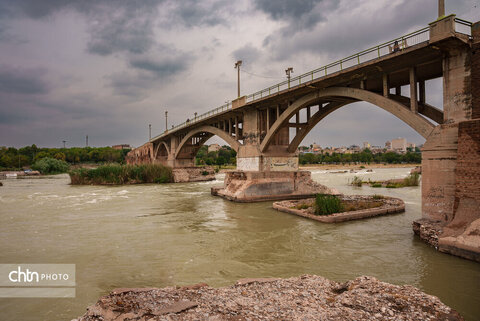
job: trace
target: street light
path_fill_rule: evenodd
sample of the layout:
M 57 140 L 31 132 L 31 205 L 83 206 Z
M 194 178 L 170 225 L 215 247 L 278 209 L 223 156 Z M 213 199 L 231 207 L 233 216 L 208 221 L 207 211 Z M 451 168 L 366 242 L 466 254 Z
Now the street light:
M 149 140 L 151 140 L 151 124 L 149 124 Z
M 285 71 L 287 76 L 288 83 L 288 87 L 290 90 L 290 83 L 291 73 L 293 73 L 293 67 L 288 67 Z
M 166 127 L 164 128 L 166 128 L 165 131 L 168 131 L 168 111 L 165 111 L 165 123 Z
M 242 64 L 242 60 L 238 60 L 235 64 L 235 65 L 234 69 L 235 67 L 237 70 L 237 85 L 238 97 L 240 97 L 240 67 Z

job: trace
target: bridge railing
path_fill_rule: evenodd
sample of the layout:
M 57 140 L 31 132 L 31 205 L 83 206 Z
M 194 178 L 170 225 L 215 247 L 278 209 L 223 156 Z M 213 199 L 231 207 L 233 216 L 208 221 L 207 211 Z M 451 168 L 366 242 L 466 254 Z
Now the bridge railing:
M 399 48 L 397 51 L 401 51 L 411 46 L 429 41 L 429 26 L 421 29 L 378 45 L 362 51 L 324 66 L 290 79 L 290 81 L 284 81 L 246 96 L 246 102 L 249 103 L 273 95 L 290 88 L 294 88 L 311 81 L 319 79 L 337 72 L 395 52 L 396 42 Z M 174 131 L 227 111 L 233 107 L 230 101 L 225 104 L 175 126 L 150 140 L 152 141 L 162 137 Z M 471 31 L 472 23 L 455 17 L 455 28 L 456 32 L 465 34 L 471 37 Z
M 403 50 L 410 46 L 425 42 L 429 40 L 429 27 L 424 28 L 419 30 L 367 49 L 352 55 L 329 64 L 303 74 L 286 81 L 277 84 L 249 95 L 247 97 L 247 102 L 252 102 L 259 99 L 264 98 L 290 88 L 294 88 L 311 81 L 320 79 L 321 78 L 343 70 L 392 53 L 393 53 L 398 44 L 398 51 Z
M 455 18 L 455 30 L 456 32 L 468 35 L 470 37 L 472 37 L 472 23 L 470 22 L 459 18 Z

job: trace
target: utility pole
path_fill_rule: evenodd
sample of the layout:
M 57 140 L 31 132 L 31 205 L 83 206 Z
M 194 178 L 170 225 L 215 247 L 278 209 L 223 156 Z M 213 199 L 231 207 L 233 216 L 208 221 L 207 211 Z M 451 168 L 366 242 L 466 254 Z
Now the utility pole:
M 166 127 L 165 131 L 168 131 L 168 111 L 165 111 L 165 127 L 166 125 L 165 129 Z
M 86 135 L 86 147 L 88 147 L 88 135 Z
M 285 71 L 287 76 L 288 83 L 288 87 L 290 90 L 290 83 L 291 73 L 293 73 L 293 67 L 288 67 Z
M 65 140 L 61 141 L 63 142 L 63 147 L 65 150 L 66 146 L 67 145 L 65 145 L 67 141 Z
M 151 140 L 151 124 L 149 124 L 149 140 Z
M 444 16 L 445 16 L 445 0 L 439 0 L 438 3 L 438 18 L 440 18 Z
M 196 121 L 197 116 L 197 112 L 194 112 L 194 120 Z
M 238 60 L 235 64 L 235 65 L 234 69 L 235 67 L 237 70 L 237 85 L 238 97 L 240 97 L 240 67 L 242 64 L 242 60 Z

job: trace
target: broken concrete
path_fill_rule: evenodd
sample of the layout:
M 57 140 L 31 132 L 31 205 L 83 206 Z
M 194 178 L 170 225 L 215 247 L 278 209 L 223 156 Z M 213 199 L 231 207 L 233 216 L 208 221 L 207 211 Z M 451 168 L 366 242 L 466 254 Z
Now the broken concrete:
M 232 201 L 241 202 L 254 202 L 271 200 L 292 199 L 298 199 L 311 197 L 318 193 L 325 194 L 340 194 L 337 190 L 329 188 L 315 182 L 311 179 L 311 173 L 307 171 L 273 171 L 269 172 L 247 171 L 230 171 L 225 174 L 224 187 L 213 187 L 211 190 L 212 195 L 222 197 Z
M 437 297 L 426 294 L 412 286 L 406 285 L 400 286 L 381 282 L 373 277 L 363 276 L 344 283 L 338 283 L 319 276 L 306 275 L 285 279 L 244 279 L 231 286 L 216 289 L 208 286 L 175 288 L 171 287 L 159 289 L 122 289 L 111 293 L 99 299 L 96 304 L 87 308 L 87 313 L 74 321 L 143 320 L 299 320 L 328 320 L 332 321 L 349 320 L 447 320 L 456 321 L 465 320 L 455 310 L 442 303 Z

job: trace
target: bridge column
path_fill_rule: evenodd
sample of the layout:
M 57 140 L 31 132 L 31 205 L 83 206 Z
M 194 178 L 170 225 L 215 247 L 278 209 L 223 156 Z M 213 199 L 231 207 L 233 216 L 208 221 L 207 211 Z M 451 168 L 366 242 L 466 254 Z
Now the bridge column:
M 444 52 L 443 67 L 443 101 L 444 123 L 436 127 L 424 144 L 422 156 L 422 219 L 414 222 L 414 230 L 422 237 L 422 231 L 432 228 L 437 231 L 438 239 L 434 245 L 441 251 L 480 261 L 480 243 L 472 231 L 480 229 L 480 190 L 479 186 L 480 170 L 479 162 L 480 154 L 480 101 L 475 99 L 478 86 L 474 85 L 480 76 L 480 58 L 475 49 L 480 44 L 480 27 L 479 22 L 472 27 L 473 41 L 473 49 L 468 41 L 446 44 L 442 41 L 454 31 L 454 16 L 449 16 L 431 25 L 430 39 L 438 41 L 437 46 Z

